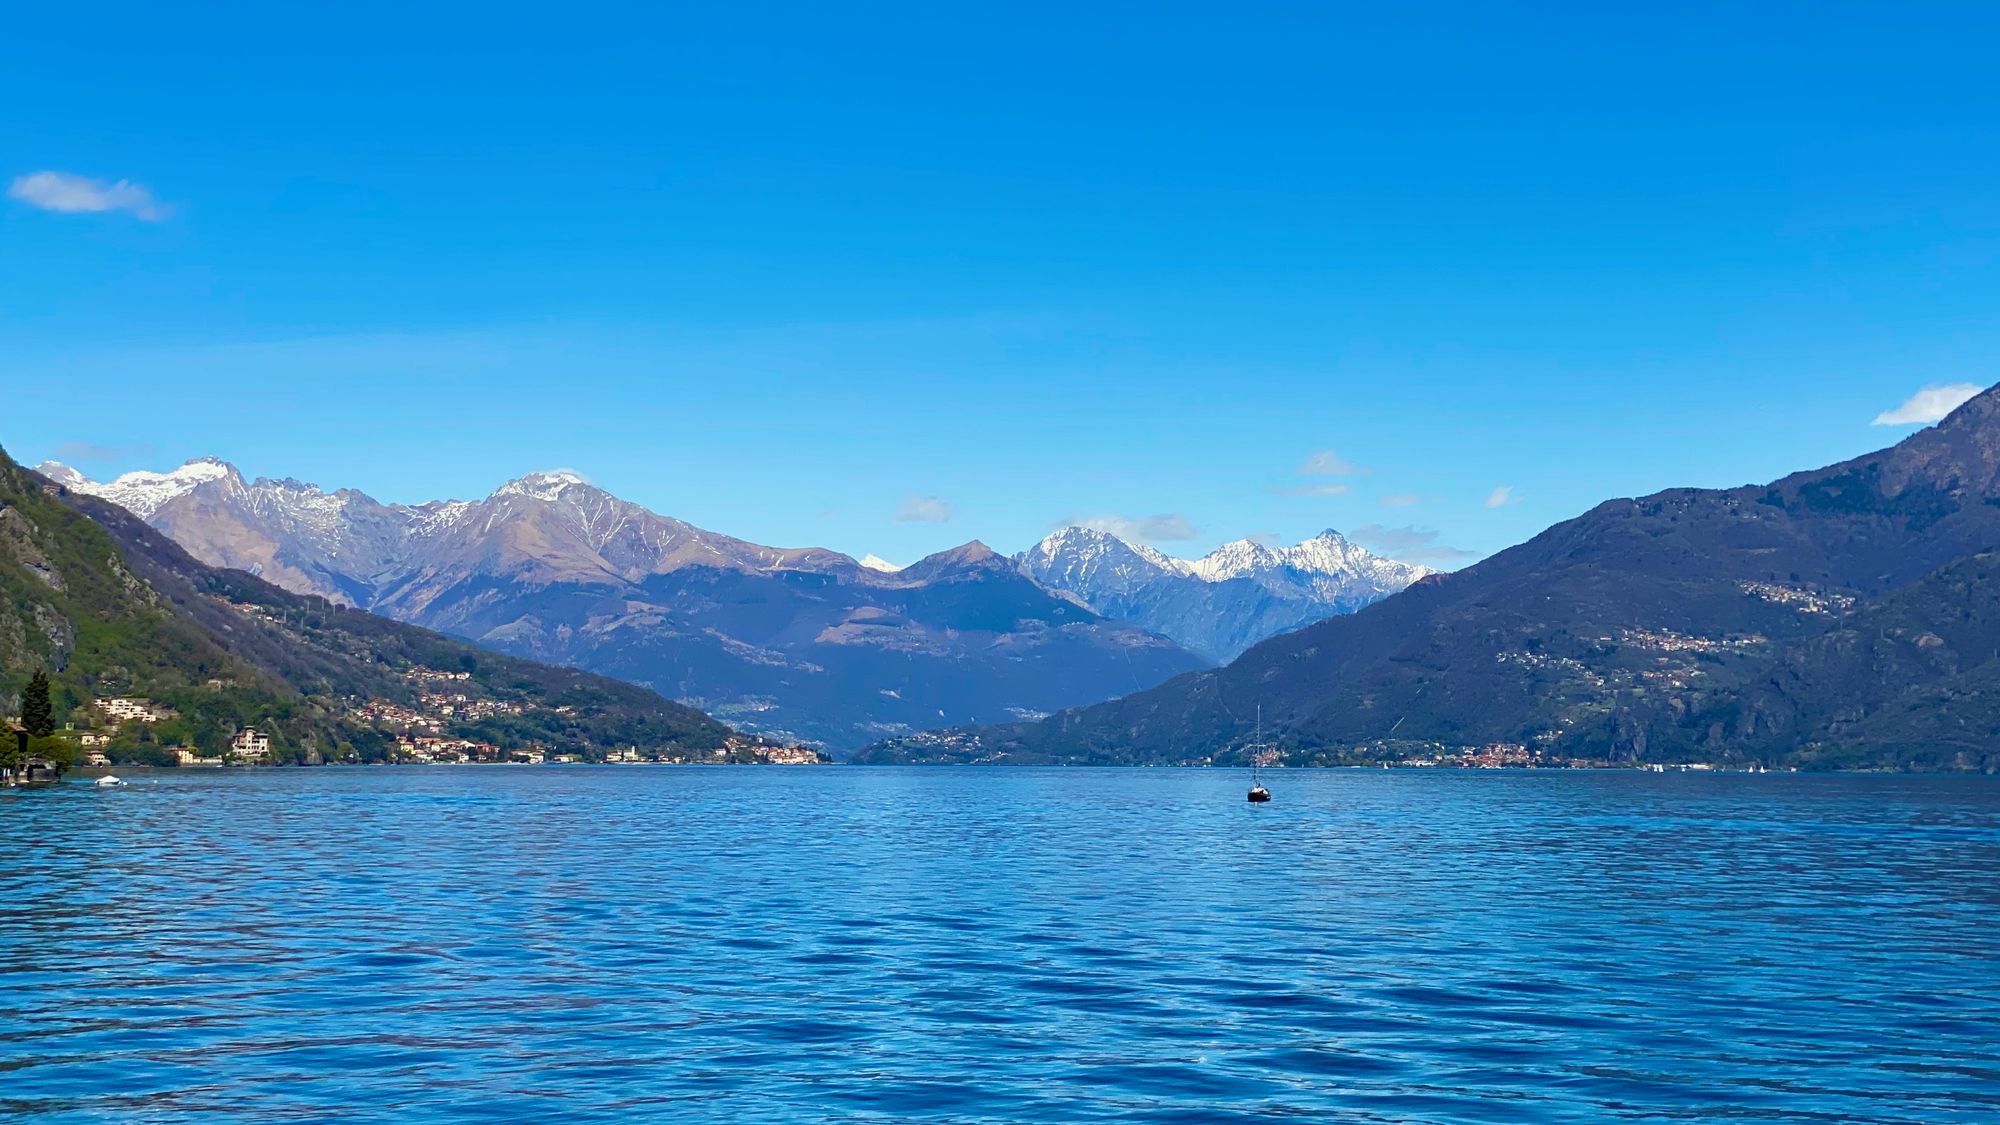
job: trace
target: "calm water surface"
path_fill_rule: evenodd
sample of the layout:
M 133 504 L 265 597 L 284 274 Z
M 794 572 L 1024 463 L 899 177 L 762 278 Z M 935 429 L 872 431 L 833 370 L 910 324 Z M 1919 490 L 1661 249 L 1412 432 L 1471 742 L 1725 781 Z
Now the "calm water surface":
M 0 1116 L 31 1121 L 1428 1122 L 1763 1121 L 2000 1122 L 2000 784 L 1991 779 L 1340 771 L 1278 773 L 1273 805 L 1248 806 L 1242 778 L 1221 771 L 549 768 L 214 772 L 0 798 Z

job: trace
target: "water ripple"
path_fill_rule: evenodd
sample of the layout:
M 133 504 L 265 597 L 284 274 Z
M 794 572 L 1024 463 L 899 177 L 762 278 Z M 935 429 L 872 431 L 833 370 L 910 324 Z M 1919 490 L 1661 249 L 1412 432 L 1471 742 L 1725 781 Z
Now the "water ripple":
M 960 1122 L 1992 1122 L 2000 1118 L 2000 790 L 1992 779 L 1335 771 L 1284 774 L 1273 806 L 1242 803 L 1240 778 L 1206 770 L 551 769 L 210 772 L 0 798 L 0 886 L 0 1116 L 43 1122 L 470 1122 L 499 1121 Z

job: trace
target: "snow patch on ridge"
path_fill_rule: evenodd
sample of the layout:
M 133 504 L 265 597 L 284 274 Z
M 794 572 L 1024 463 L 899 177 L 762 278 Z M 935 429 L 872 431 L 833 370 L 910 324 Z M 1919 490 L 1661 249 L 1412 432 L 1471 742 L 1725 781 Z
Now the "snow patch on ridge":
M 1430 568 L 1377 556 L 1330 530 L 1293 547 L 1276 547 L 1246 539 L 1223 544 L 1199 560 L 1180 560 L 1098 529 L 1074 526 L 1060 529 L 1015 558 L 1026 577 L 1078 601 L 1104 616 L 1133 622 L 1214 659 L 1226 661 L 1253 642 L 1325 617 L 1355 611 L 1436 572 Z
M 59 480 L 74 491 L 103 498 L 143 518 L 149 518 L 164 505 L 210 482 L 233 482 L 240 485 L 242 480 L 232 465 L 215 458 L 205 457 L 191 460 L 174 470 L 165 473 L 143 470 L 128 472 L 109 482 L 95 482 L 70 467 L 51 462 L 44 466 L 44 474 Z
M 505 483 L 492 493 L 493 497 L 519 495 L 538 500 L 552 502 L 560 499 L 564 490 L 578 486 L 589 486 L 590 482 L 582 474 L 570 469 L 552 469 L 527 474 L 515 480 Z

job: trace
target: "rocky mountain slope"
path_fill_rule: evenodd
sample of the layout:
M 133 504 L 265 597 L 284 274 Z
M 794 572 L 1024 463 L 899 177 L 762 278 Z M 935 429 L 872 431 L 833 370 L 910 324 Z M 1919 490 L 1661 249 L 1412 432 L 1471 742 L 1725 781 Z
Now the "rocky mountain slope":
M 1204 664 L 1200 658 L 1134 625 L 1114 622 L 1034 584 L 1008 560 L 975 543 L 893 571 L 865 565 L 835 551 L 768 548 L 698 528 L 617 498 L 571 473 L 537 473 L 507 483 L 482 500 L 388 506 L 350 489 L 330 492 L 291 480 L 247 480 L 226 463 L 197 460 L 169 474 L 133 474 L 100 484 L 58 465 L 43 466 L 73 489 L 125 506 L 212 565 L 244 569 L 278 584 L 454 634 L 509 654 L 589 669 L 649 687 L 751 729 L 850 749 L 884 736 L 951 723 L 1007 721 L 1134 691 Z
M 1239 758 L 1257 708 L 1292 762 L 1350 761 L 1432 755 L 1459 747 L 1504 742 L 1556 757 L 2000 770 L 2000 636 L 1992 623 L 2000 529 L 2000 388 L 1888 450 L 1766 484 L 1722 490 L 1676 489 L 1637 499 L 1613 500 L 1463 571 L 1429 578 L 1373 606 L 1263 642 L 1226 667 L 1181 677 L 1148 691 L 1046 720 L 883 745 L 866 755 L 877 760 L 1174 761 Z
M 725 747 L 734 732 L 700 712 L 614 679 L 493 654 L 430 631 L 345 608 L 316 596 L 293 594 L 242 572 L 206 566 L 129 512 L 21 468 L 0 452 L 0 707 L 8 707 L 35 668 L 51 669 L 59 721 L 78 719 L 95 703 L 111 697 L 141 697 L 174 713 L 146 737 L 170 731 L 205 753 L 218 753 L 233 731 L 251 725 L 272 735 L 279 760 L 310 761 L 381 758 L 392 734 L 357 713 L 370 700 L 397 706 L 417 703 L 423 672 L 450 675 L 454 693 L 496 704 L 486 715 L 443 722 L 438 731 L 507 748 L 541 745 L 589 754 L 634 745 L 653 751 L 706 751 Z M 173 487 L 148 485 L 147 496 L 164 497 Z
M 1354 611 L 1401 590 L 1435 571 L 1373 555 L 1330 530 L 1293 547 L 1272 547 L 1246 540 L 1225 544 L 1199 560 L 1180 560 L 1093 528 L 1067 527 L 1054 533 L 1015 558 L 1022 571 L 1043 585 L 1068 593 L 1104 617 L 1134 623 L 1214 661 L 1228 661 L 1259 641 L 1331 616 Z

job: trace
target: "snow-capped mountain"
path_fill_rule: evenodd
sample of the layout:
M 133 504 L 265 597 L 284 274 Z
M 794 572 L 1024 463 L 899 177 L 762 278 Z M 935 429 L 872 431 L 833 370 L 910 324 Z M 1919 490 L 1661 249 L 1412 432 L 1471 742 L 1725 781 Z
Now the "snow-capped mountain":
M 101 484 L 57 463 L 39 467 L 49 480 L 132 510 L 205 563 L 249 571 L 296 592 L 311 593 L 465 637 L 500 651 L 618 676 L 710 710 L 739 726 L 853 747 L 892 734 L 953 723 L 1012 720 L 1137 690 L 1204 664 L 1199 657 L 1134 625 L 1112 621 L 1027 579 L 1005 558 L 974 542 L 898 569 L 827 550 L 771 548 L 715 533 L 618 498 L 567 469 L 532 473 L 499 486 L 481 500 L 385 505 L 353 489 L 330 491 L 294 480 L 250 480 L 220 460 L 199 460 L 167 473 L 134 472 Z
M 1181 560 L 1099 530 L 1066 526 L 1015 558 L 1024 574 L 1111 619 L 1128 621 L 1167 637 L 1212 660 L 1226 662 L 1261 640 L 1330 616 L 1352 612 L 1404 588 L 1435 571 L 1375 555 L 1331 530 L 1291 547 L 1271 547 L 1245 539 L 1225 544 L 1198 560 Z
M 91 481 L 73 468 L 53 462 L 37 467 L 42 474 L 77 491 L 105 498 L 148 520 L 164 505 L 189 494 L 204 484 L 233 479 L 239 487 L 242 480 L 228 464 L 212 458 L 202 458 L 190 461 L 170 472 L 133 471 L 105 484 Z

